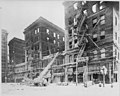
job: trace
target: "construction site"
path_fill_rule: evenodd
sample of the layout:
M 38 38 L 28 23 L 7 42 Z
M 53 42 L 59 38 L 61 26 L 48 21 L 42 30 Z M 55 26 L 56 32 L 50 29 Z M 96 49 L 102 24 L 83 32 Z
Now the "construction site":
M 86 84 L 90 81 L 93 82 L 97 84 L 101 82 L 108 83 L 110 84 L 114 82 L 118 82 L 118 67 L 120 63 L 120 44 L 119 21 L 119 3 L 117 2 L 101 1 L 66 1 L 62 4 L 64 5 L 65 13 L 65 39 L 63 40 L 65 43 L 65 48 L 61 47 L 62 49 L 57 50 L 58 47 L 50 47 L 50 43 L 47 43 L 47 48 L 43 43 L 43 47 L 39 45 L 36 45 L 37 43 L 32 44 L 32 43 L 29 44 L 28 40 L 26 38 L 26 44 L 28 44 L 25 49 L 27 55 L 25 57 L 26 64 L 26 68 L 27 72 L 25 72 L 25 76 L 23 81 L 27 84 L 33 84 L 39 86 L 48 85 L 46 84 L 55 83 L 66 85 L 68 85 L 70 81 L 76 84 L 81 83 Z M 27 28 L 25 30 L 24 34 L 29 33 L 30 29 L 31 30 L 37 27 L 34 26 L 38 26 L 37 21 L 36 21 Z M 41 28 L 34 32 L 34 34 L 36 34 L 44 31 L 44 28 L 41 27 Z M 37 38 L 35 38 L 39 40 L 39 44 L 42 44 L 41 39 Z M 42 51 L 47 51 L 43 55 Z M 61 31 L 61 29 L 57 28 L 57 30 Z M 49 33 L 47 28 L 46 32 Z M 64 35 L 59 35 L 62 36 L 64 39 Z M 39 18 L 44 21 L 44 19 Z M 48 27 L 50 23 L 46 26 Z M 54 41 L 54 45 L 55 43 L 57 41 Z M 46 37 L 48 41 L 49 41 L 47 37 Z M 30 39 L 33 40 L 34 43 L 34 39 Z M 56 48 L 53 50 L 51 49 Z M 45 23 L 42 24 L 45 25 Z M 34 57 L 36 58 L 31 58 Z M 33 63 L 36 62 L 38 63 Z

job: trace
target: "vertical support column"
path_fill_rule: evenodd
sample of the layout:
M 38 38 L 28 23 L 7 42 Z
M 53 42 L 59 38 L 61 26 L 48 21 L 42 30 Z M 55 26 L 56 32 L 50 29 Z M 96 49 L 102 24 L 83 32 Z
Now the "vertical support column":
M 69 68 L 65 67 L 65 82 L 68 82 L 68 78 L 67 69 Z
M 111 63 L 109 63 L 109 82 L 111 85 L 111 70 L 112 72 L 111 67 Z

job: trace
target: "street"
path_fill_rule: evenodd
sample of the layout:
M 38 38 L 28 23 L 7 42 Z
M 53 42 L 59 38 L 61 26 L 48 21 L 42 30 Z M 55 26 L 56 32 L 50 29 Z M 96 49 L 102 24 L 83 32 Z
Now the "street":
M 118 83 L 115 83 L 114 82 L 113 87 L 112 89 L 110 84 L 106 84 L 105 87 L 99 87 L 98 83 L 97 85 L 90 86 L 86 88 L 82 86 L 84 85 L 77 84 L 79 85 L 77 86 L 74 84 L 73 84 L 66 86 L 59 86 L 55 84 L 52 84 L 46 87 L 43 87 L 29 86 L 17 84 L 2 84 L 1 88 L 2 90 L 2 96 L 119 96 L 119 88 Z

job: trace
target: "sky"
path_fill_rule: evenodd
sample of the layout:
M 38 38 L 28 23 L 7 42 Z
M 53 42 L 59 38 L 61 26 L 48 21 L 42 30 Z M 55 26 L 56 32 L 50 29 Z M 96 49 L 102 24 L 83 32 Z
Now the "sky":
M 27 0 L 16 1 L 12 0 L 14 1 L 9 0 L 11 1 L 1 1 L 0 4 L 0 18 L 1 29 L 5 29 L 9 33 L 8 36 L 8 41 L 9 41 L 14 37 L 21 38 L 19 39 L 24 39 L 24 35 L 23 33 L 25 28 L 27 27 L 37 19 L 41 16 L 58 26 L 62 28 L 63 29 L 65 28 L 64 19 L 64 9 L 63 2 L 65 1 L 25 1 Z

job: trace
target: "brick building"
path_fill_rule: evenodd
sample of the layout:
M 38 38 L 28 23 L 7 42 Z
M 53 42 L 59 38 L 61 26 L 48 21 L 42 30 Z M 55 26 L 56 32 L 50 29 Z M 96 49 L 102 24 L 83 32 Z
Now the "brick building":
M 14 75 L 15 77 L 15 66 L 18 64 L 25 62 L 25 50 L 24 49 L 25 45 L 25 41 L 21 39 L 15 37 L 11 40 L 10 40 L 8 45 L 9 47 L 9 63 L 10 69 L 9 67 L 11 75 L 10 73 L 9 75 L 10 81 L 14 81 L 15 79 Z
M 8 70 L 7 72 L 8 64 L 7 66 L 8 62 L 7 54 L 8 56 L 7 50 L 8 46 L 7 48 L 7 38 L 8 34 L 7 31 L 2 29 L 1 32 L 1 68 L 2 72 L 1 70 L 2 75 L 1 73 L 2 79 L 1 77 L 2 81 L 1 79 L 2 83 L 6 82 L 7 78 Z M 6 79 L 6 80 L 5 81 L 5 79 Z
M 52 60 L 49 57 L 53 55 L 55 55 L 53 54 L 59 51 L 63 51 L 64 49 L 64 30 L 60 28 L 54 24 L 47 20 L 42 17 L 41 17 L 39 18 L 25 29 L 24 32 L 26 45 L 25 56 L 26 67 L 25 67 L 26 69 L 25 70 L 29 71 L 29 72 L 33 70 L 36 72 L 40 72 L 44 69 L 43 68 L 47 66 L 47 64 Z M 60 60 L 59 61 L 60 63 Z
M 117 81 L 118 73 L 118 66 L 120 63 L 120 49 L 119 51 L 120 46 L 120 42 L 119 23 L 119 13 L 118 15 L 119 9 L 119 2 L 105 1 L 99 2 L 101 1 L 85 1 L 87 2 L 81 1 L 66 1 L 65 3 L 64 1 L 65 13 L 65 50 L 67 54 L 66 53 L 65 59 L 65 63 L 67 63 L 68 64 L 63 66 L 66 67 L 65 76 L 65 80 L 72 81 L 76 82 L 76 76 L 79 83 L 84 81 L 85 69 L 87 70 L 86 75 L 87 73 L 87 80 L 94 80 L 98 81 L 102 80 L 101 69 L 102 66 L 105 66 L 107 69 L 107 73 L 105 77 L 106 82 L 110 83 L 114 80 L 115 82 Z M 83 60 L 78 60 L 80 61 L 76 62 L 76 59 L 80 59 L 82 57 L 88 57 L 89 59 L 87 62 Z M 83 51 L 80 57 L 77 56 L 80 51 L 81 50 Z M 77 63 L 78 63 L 77 68 L 77 72 L 76 69 L 76 64 Z M 84 46 L 83 49 L 80 48 L 83 46 L 83 44 Z M 84 45 L 84 41 L 87 44 Z M 115 79 L 111 79 L 112 78 L 113 78 Z

